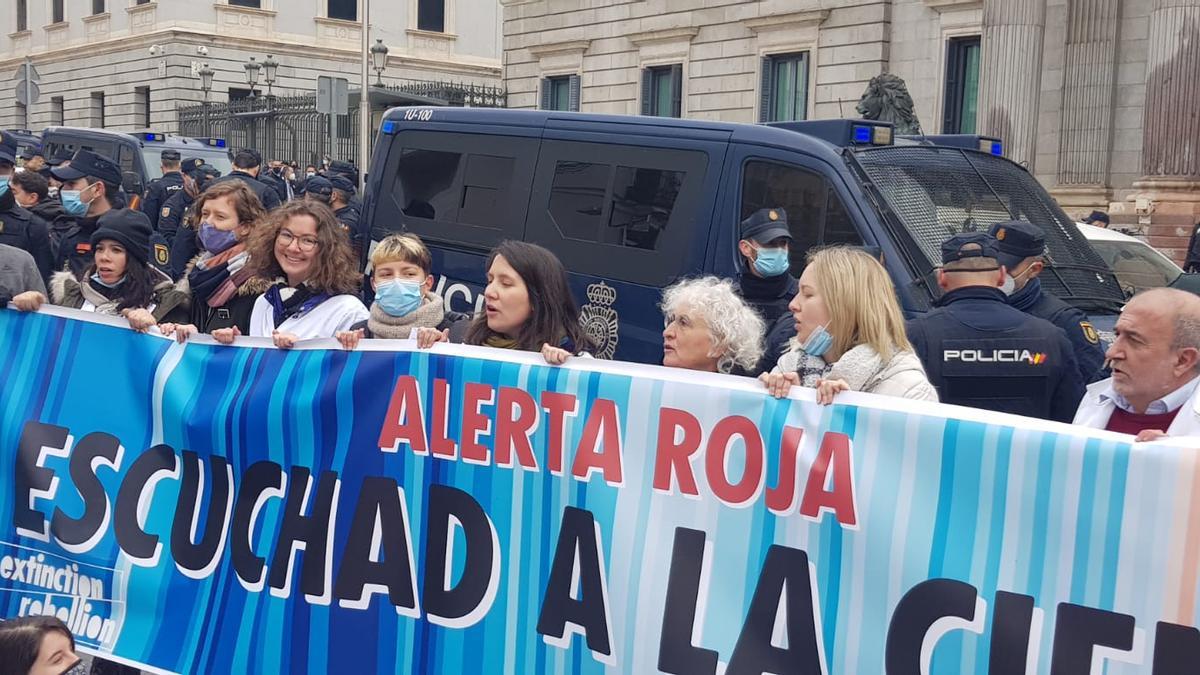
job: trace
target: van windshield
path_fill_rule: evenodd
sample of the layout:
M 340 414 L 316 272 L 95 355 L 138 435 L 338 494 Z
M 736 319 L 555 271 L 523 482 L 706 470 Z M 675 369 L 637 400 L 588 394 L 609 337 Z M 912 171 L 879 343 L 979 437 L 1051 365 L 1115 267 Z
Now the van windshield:
M 1124 297 L 1119 281 L 1086 239 L 1029 173 L 1004 158 L 953 148 L 926 146 L 894 146 L 861 150 L 853 154 L 853 161 L 862 172 L 860 178 L 882 198 L 881 216 L 908 257 L 918 282 L 927 288 L 930 299 L 940 294 L 933 271 L 940 263 L 940 244 L 947 238 L 962 231 L 987 231 L 992 224 L 1018 219 L 1040 226 L 1046 235 L 1047 267 L 1040 277 L 1045 290 L 1088 312 L 1118 312 Z
M 232 164 L 226 152 L 182 150 L 181 159 L 196 157 L 203 159 L 206 163 L 218 169 L 222 175 L 227 175 L 232 169 Z M 162 147 L 142 147 L 142 154 L 146 169 L 146 182 L 162 177 L 161 160 Z

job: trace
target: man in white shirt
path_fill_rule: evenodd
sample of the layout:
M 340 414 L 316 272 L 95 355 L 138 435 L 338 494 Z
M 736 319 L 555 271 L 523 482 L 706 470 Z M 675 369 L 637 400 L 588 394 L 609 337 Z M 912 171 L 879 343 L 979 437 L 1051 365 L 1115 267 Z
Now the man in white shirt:
M 1115 339 L 1105 354 L 1112 369 L 1112 377 L 1089 386 L 1074 419 L 1074 424 L 1136 435 L 1139 442 L 1166 436 L 1185 436 L 1200 435 L 1200 398 L 1196 395 L 1200 386 L 1200 296 L 1175 289 L 1160 288 L 1140 293 L 1124 307 L 1115 329 Z

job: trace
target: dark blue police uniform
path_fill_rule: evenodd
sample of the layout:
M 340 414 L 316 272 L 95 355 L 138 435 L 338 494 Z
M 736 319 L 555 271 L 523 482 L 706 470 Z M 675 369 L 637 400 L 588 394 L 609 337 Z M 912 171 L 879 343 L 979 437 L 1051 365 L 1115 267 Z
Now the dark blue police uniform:
M 6 183 L 0 196 L 0 244 L 6 244 L 26 251 L 32 256 L 43 279 L 48 280 L 53 265 L 53 254 L 48 225 L 43 219 L 18 205 L 10 185 Z M 17 143 L 15 138 L 5 133 L 0 133 L 0 165 L 6 165 L 10 172 L 16 164 Z
M 73 225 L 66 229 L 59 243 L 53 270 L 68 270 L 78 278 L 95 261 L 91 238 L 97 227 L 98 215 L 75 217 Z M 97 179 L 113 185 L 121 185 L 122 175 L 116 163 L 106 156 L 87 150 L 79 150 L 71 157 L 69 165 L 60 165 L 53 168 L 51 173 L 57 180 L 65 182 L 85 178 L 92 182 Z M 107 195 L 110 206 L 118 208 L 117 204 L 124 204 L 119 195 Z
M 278 194 L 272 187 L 243 170 L 235 168 L 231 173 L 215 180 L 213 184 L 233 180 L 241 180 L 256 194 L 265 209 L 270 211 L 282 204 Z M 261 171 L 262 163 L 261 154 L 252 149 L 242 149 L 236 155 L 247 155 L 252 158 L 256 165 Z
M 772 276 L 759 276 L 749 269 L 745 259 L 739 252 L 739 257 L 742 261 L 742 270 L 739 274 L 737 288 L 742 297 L 770 327 L 782 316 L 789 313 L 788 306 L 798 291 L 798 282 L 788 271 Z M 779 239 L 792 240 L 785 209 L 779 208 L 765 208 L 756 212 L 741 223 L 739 241 L 751 240 L 763 247 Z
M 973 286 L 950 291 L 941 297 L 930 312 L 907 323 L 908 336 L 942 402 L 1069 423 L 1073 418 L 1085 390 L 1070 342 L 1059 328 L 1044 320 L 1026 314 L 1008 304 L 1006 295 L 998 288 Z M 995 237 L 982 233 L 962 233 L 942 245 L 943 263 L 948 264 L 970 257 L 980 257 L 994 260 L 998 254 Z
M 342 192 L 346 197 L 347 205 L 334 211 L 336 217 L 348 234 L 353 248 L 357 254 L 361 249 L 360 235 L 359 230 L 360 212 L 353 202 L 356 192 L 356 187 L 345 175 L 333 174 L 328 179 L 334 189 Z
M 1009 297 L 1009 304 L 1025 313 L 1048 321 L 1062 330 L 1071 342 L 1082 380 L 1086 385 L 1108 377 L 1104 364 L 1105 345 L 1101 341 L 1098 333 L 1082 311 L 1060 299 L 1044 292 L 1038 278 L 1033 278 Z M 1045 233 L 1037 226 L 1021 220 L 992 225 L 989 231 L 998 240 L 999 262 L 1006 267 L 1010 276 L 1025 259 L 1045 255 Z
M 141 210 L 150 220 L 153 227 L 157 230 L 162 208 L 170 197 L 183 189 L 184 182 L 181 170 L 165 173 L 162 178 L 154 179 L 146 189 L 141 206 Z M 161 153 L 162 162 L 181 162 L 181 154 L 176 150 L 167 149 Z

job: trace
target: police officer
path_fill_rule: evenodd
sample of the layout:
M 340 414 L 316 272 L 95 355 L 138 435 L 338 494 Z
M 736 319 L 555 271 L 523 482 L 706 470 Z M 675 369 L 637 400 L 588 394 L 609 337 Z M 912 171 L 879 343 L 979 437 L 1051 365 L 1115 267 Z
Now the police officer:
M 1104 355 L 1106 347 L 1102 344 L 1098 333 L 1081 310 L 1042 290 L 1039 277 L 1045 266 L 1045 238 L 1042 229 L 1030 223 L 1018 220 L 993 225 L 988 232 L 998 239 L 999 261 L 1006 269 L 1006 278 L 1002 290 L 1009 295 L 1009 304 L 1026 313 L 1046 320 L 1062 329 L 1072 344 L 1082 380 L 1087 385 L 1105 378 Z
M 53 260 L 53 253 L 46 222 L 18 204 L 10 182 L 15 172 L 17 147 L 16 140 L 7 134 L 0 133 L 0 244 L 6 244 L 26 251 L 32 256 L 43 280 L 47 280 L 52 270 Z
M 741 262 L 738 280 L 741 295 L 759 314 L 769 327 L 788 311 L 788 305 L 796 294 L 798 287 L 796 279 L 789 274 L 790 267 L 789 250 L 792 239 L 788 225 L 786 210 L 780 208 L 765 208 L 754 213 L 740 224 L 740 239 L 738 246 Z
M 360 251 L 359 244 L 359 226 L 361 214 L 359 209 L 354 206 L 352 201 L 356 194 L 355 185 L 346 177 L 342 175 L 333 175 L 329 180 L 333 188 L 330 204 L 338 220 L 346 231 L 356 252 Z
M 21 152 L 20 157 L 23 161 L 23 166 L 24 170 L 34 172 L 40 172 L 46 165 L 43 148 L 39 145 L 28 146 Z
M 177 150 L 168 149 L 161 152 L 161 160 L 162 178 L 153 179 L 145 192 L 141 206 L 141 210 L 150 220 L 153 227 L 157 230 L 163 207 L 169 198 L 183 189 L 183 176 L 181 172 L 181 155 Z
M 317 175 L 307 180 L 305 184 L 304 197 L 307 200 L 319 202 L 326 205 L 331 205 L 333 189 L 333 184 L 329 179 L 321 175 Z
M 271 187 L 257 178 L 261 170 L 262 160 L 260 153 L 253 149 L 247 148 L 241 150 L 235 155 L 233 164 L 234 168 L 232 172 L 226 176 L 220 178 L 215 182 L 222 182 L 232 180 L 242 180 L 259 198 L 265 208 L 269 211 L 281 205 L 278 193 Z
M 939 286 L 945 291 L 931 312 L 907 322 L 907 334 L 942 402 L 1070 423 L 1085 391 L 1070 342 L 1059 328 L 1044 320 L 1026 314 L 1009 305 L 1001 289 L 1004 279 L 996 238 L 983 232 L 969 232 L 956 235 L 942 244 L 942 265 L 937 274 Z
M 198 196 L 219 176 L 219 172 L 199 158 L 188 158 L 181 163 L 184 179 L 184 187 L 169 199 L 163 209 L 158 232 L 170 243 L 170 266 L 169 273 L 174 278 L 178 278 L 183 272 L 185 266 L 198 251 L 198 245 L 195 241 L 195 229 L 185 226 L 190 207 Z
M 62 183 L 60 197 L 68 217 L 74 219 L 59 244 L 54 266 L 54 270 L 69 270 L 78 277 L 92 264 L 94 257 L 91 241 L 91 236 L 97 228 L 97 222 L 100 217 L 114 208 L 114 203 L 120 196 L 122 174 L 117 164 L 109 158 L 89 150 L 77 150 L 68 162 L 51 169 L 53 176 Z
M 357 166 L 350 162 L 340 161 L 332 161 L 326 173 L 326 177 L 332 180 L 334 176 L 341 176 L 347 179 L 352 185 L 357 186 L 359 183 L 359 172 Z M 347 203 L 361 214 L 363 207 L 362 202 L 359 195 L 353 193 Z

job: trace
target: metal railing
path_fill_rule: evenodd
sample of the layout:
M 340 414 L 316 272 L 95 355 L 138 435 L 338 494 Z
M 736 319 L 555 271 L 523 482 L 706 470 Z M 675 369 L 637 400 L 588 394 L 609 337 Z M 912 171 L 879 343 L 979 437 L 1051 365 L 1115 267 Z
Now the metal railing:
M 224 138 L 231 149 L 250 147 L 258 149 L 266 159 L 294 160 L 301 165 L 319 165 L 323 159 L 357 160 L 360 117 L 358 103 L 353 98 L 347 115 L 328 115 L 317 112 L 316 94 L 294 96 L 261 96 L 225 102 L 182 106 L 178 107 L 179 133 L 183 136 L 201 138 Z M 412 80 L 382 87 L 372 86 L 369 93 L 375 125 L 388 108 L 405 104 L 464 107 L 505 107 L 506 96 L 503 89 L 482 85 Z

